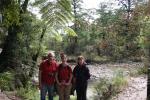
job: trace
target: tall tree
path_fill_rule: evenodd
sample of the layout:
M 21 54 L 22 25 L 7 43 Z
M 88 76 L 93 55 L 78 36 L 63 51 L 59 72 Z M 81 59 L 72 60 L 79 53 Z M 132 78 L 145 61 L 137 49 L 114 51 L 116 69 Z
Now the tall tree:
M 6 38 L 6 40 L 3 47 L 2 53 L 0 55 L 0 72 L 2 72 L 8 68 L 8 67 L 13 69 L 18 66 L 18 67 L 21 66 L 21 60 L 19 56 L 20 54 L 19 55 L 20 50 L 19 52 L 20 46 L 18 45 L 20 45 L 18 37 L 18 35 L 22 33 L 21 27 L 20 23 L 22 23 L 22 18 L 21 16 L 26 13 L 27 9 L 27 7 L 29 0 L 25 0 L 21 3 L 16 2 L 18 1 L 13 0 L 9 0 L 9 1 L 6 2 L 8 3 L 4 2 L 0 3 L 3 5 L 2 11 L 2 15 L 3 15 L 5 20 L 4 21 L 5 24 L 8 28 L 8 34 Z
M 53 1 L 43 0 L 36 0 L 37 2 L 35 3 L 40 3 L 41 11 L 43 14 L 43 18 L 42 16 L 43 22 L 43 26 L 36 29 L 33 27 L 32 23 L 35 18 L 32 13 L 28 11 L 29 0 L 9 0 L 6 2 L 5 0 L 1 0 L 0 3 L 1 11 L 4 18 L 3 17 L 3 25 L 7 28 L 8 32 L 6 39 L 2 48 L 3 49 L 1 54 L 0 55 L 0 72 L 3 72 L 9 70 L 14 70 L 16 74 L 15 76 L 16 84 L 17 87 L 23 86 L 25 87 L 26 86 L 28 81 L 29 75 L 32 76 L 33 74 L 33 68 L 32 64 L 35 65 L 36 63 L 37 57 L 38 57 L 41 50 L 41 43 L 43 40 L 44 34 L 46 33 L 47 27 L 50 29 L 52 28 L 56 30 L 65 27 L 60 26 L 64 26 L 68 23 L 68 19 L 71 19 L 70 7 L 70 1 L 66 0 L 58 0 L 57 2 Z M 31 49 L 30 44 L 28 40 L 32 38 L 31 37 L 33 30 L 40 30 L 37 33 L 41 32 L 38 39 L 36 40 L 39 40 L 38 44 L 39 44 L 37 49 L 36 50 L 33 54 L 27 52 L 31 52 Z M 31 19 L 30 21 L 30 17 L 32 17 Z M 32 58 L 29 56 L 33 56 Z M 30 57 L 31 59 L 27 58 Z M 28 56 L 28 57 L 25 56 L 29 55 Z M 53 31 L 48 31 L 51 32 Z M 28 63 L 31 62 L 30 64 Z
M 81 6 L 82 0 L 72 0 L 72 6 L 74 19 L 73 23 L 74 23 L 73 27 L 74 31 L 78 34 L 79 30 L 79 10 L 81 13 L 80 9 L 81 11 Z M 72 37 L 69 37 L 70 42 L 69 49 L 70 49 L 68 53 L 73 54 L 75 54 L 75 52 L 77 48 L 78 37 L 76 36 Z

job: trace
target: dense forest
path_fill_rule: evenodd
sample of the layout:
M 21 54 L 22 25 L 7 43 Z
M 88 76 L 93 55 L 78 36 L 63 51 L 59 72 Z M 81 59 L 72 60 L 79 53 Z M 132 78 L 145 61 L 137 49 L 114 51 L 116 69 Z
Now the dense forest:
M 150 64 L 149 66 L 150 58 L 150 0 L 117 0 L 113 2 L 118 5 L 116 9 L 112 2 L 103 2 L 99 4 L 98 8 L 88 9 L 82 6 L 84 2 L 81 0 L 0 0 L 0 75 L 0 79 L 4 77 L 3 81 L 0 80 L 0 88 L 8 91 L 17 89 L 28 88 L 30 84 L 31 80 L 38 70 L 38 66 L 41 58 L 47 55 L 48 52 L 51 51 L 55 52 L 57 61 L 60 61 L 59 54 L 61 52 L 65 52 L 68 56 L 68 61 L 76 62 L 76 56 L 83 55 L 86 59 L 88 63 L 102 63 L 119 62 L 119 63 L 131 61 L 134 62 L 144 62 L 144 66 L 148 69 L 147 100 L 150 100 L 150 68 Z M 38 9 L 40 14 L 34 14 L 33 8 Z M 7 81 L 6 83 L 5 78 Z

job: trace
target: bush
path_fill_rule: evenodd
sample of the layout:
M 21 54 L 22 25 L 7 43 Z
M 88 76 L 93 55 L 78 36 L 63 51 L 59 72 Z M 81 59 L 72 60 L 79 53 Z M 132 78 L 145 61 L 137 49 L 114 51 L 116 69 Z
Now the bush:
M 27 88 L 21 88 L 17 90 L 17 97 L 18 95 L 21 99 L 22 97 L 22 100 L 40 100 L 40 94 L 39 89 L 34 86 L 30 83 L 30 86 L 29 84 Z M 54 95 L 54 100 L 58 100 L 59 97 L 56 95 L 55 97 Z M 71 100 L 76 100 L 76 97 L 72 96 L 71 95 Z
M 110 80 L 109 80 L 105 78 L 100 79 L 100 81 L 95 87 L 96 91 L 98 95 L 98 99 L 102 100 L 106 100 L 110 99 L 110 98 L 118 93 L 126 86 L 127 86 L 128 82 L 127 83 L 127 78 L 123 75 L 123 71 L 119 70 L 115 73 L 115 74 L 113 78 Z
M 147 67 L 140 67 L 142 68 L 138 68 L 137 73 L 138 71 L 138 75 L 147 74 L 148 72 L 148 71 Z
M 17 96 L 21 97 L 23 100 L 40 100 L 40 96 L 39 91 L 36 87 L 31 84 L 29 84 L 26 88 L 22 88 L 24 87 L 17 89 Z
M 14 75 L 10 72 L 3 72 L 5 73 L 0 73 L 0 89 L 3 91 L 9 91 L 14 90 L 14 82 L 13 84 Z
M 110 90 L 111 85 L 110 81 L 104 78 L 100 79 L 100 81 L 95 87 L 97 93 L 100 100 L 106 100 L 110 98 L 111 94 L 111 88 Z
M 118 91 L 123 90 L 121 89 L 125 87 L 123 86 L 127 86 L 127 82 L 128 84 L 127 79 L 124 75 L 123 71 L 121 70 L 117 70 L 117 72 L 115 72 L 115 75 L 112 79 L 112 84 L 116 92 L 120 92 Z
M 139 67 L 141 68 L 134 69 L 130 71 L 130 76 L 135 77 L 140 76 L 138 75 L 143 75 L 148 73 L 148 71 L 147 67 Z
M 23 100 L 40 100 L 40 95 L 37 89 L 33 88 L 28 89 L 24 88 L 21 88 L 17 90 L 17 96 L 21 97 Z

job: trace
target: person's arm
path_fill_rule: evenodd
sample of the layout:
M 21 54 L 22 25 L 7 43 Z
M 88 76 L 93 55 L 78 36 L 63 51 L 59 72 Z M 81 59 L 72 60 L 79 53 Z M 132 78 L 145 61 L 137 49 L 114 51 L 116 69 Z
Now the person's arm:
M 73 70 L 73 82 L 75 85 L 76 81 L 76 65 L 75 68 Z
M 87 80 L 90 79 L 90 75 L 91 77 L 90 72 L 88 66 L 87 68 L 86 66 L 86 72 Z
M 71 83 L 73 77 L 72 73 L 70 73 L 70 77 L 68 83 L 68 84 L 72 84 Z
M 66 85 L 70 85 L 72 81 L 73 75 L 71 67 L 69 67 L 70 73 L 69 72 L 70 75 L 69 80 L 66 84 Z
M 58 85 L 62 85 L 61 84 L 58 79 L 58 70 L 55 75 L 55 78 Z

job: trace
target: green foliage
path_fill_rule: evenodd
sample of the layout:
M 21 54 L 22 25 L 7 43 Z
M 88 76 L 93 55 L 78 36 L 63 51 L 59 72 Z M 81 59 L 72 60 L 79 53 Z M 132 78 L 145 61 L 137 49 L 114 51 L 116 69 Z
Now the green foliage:
M 34 6 L 36 6 L 40 8 L 40 12 L 42 15 L 42 26 L 43 24 L 47 27 L 46 32 L 47 34 L 48 32 L 50 36 L 47 35 L 45 36 L 46 40 L 42 39 L 45 41 L 43 41 L 45 45 L 47 45 L 49 46 L 45 49 L 49 49 L 53 50 L 58 51 L 62 48 L 61 46 L 64 39 L 63 36 L 66 33 L 67 36 L 76 36 L 76 33 L 70 28 L 69 28 L 67 24 L 68 24 L 73 21 L 73 18 L 71 6 L 71 1 L 69 0 L 58 0 L 54 1 L 44 0 L 35 0 Z
M 0 89 L 5 91 L 9 91 L 14 89 L 14 85 L 13 81 L 14 79 L 14 75 L 10 72 L 3 72 L 5 73 L 0 73 Z
M 16 25 L 20 24 L 19 19 L 20 21 L 20 16 L 19 18 L 20 14 L 19 10 L 20 12 L 19 5 L 16 1 L 13 0 L 8 2 L 12 2 L 6 6 L 8 7 L 6 8 L 4 8 L 2 12 L 3 16 L 4 16 L 3 20 L 3 24 L 7 27 L 12 25 L 13 24 L 18 24 Z
M 30 84 L 29 86 L 25 88 L 21 88 L 17 90 L 17 96 L 21 97 L 23 100 L 40 100 L 40 90 L 36 87 L 34 85 Z M 76 100 L 76 97 L 74 96 L 70 96 L 71 100 Z M 57 94 L 55 97 L 54 95 L 54 100 L 59 100 L 57 99 L 59 98 Z M 47 95 L 46 97 L 48 98 Z
M 57 42 L 62 42 L 62 37 L 59 33 L 55 33 L 53 37 Z
M 17 96 L 21 97 L 23 100 L 40 100 L 39 97 L 40 99 L 40 95 L 38 89 L 37 89 L 34 87 L 30 86 L 26 88 L 21 88 L 18 90 L 17 91 Z
M 111 94 L 111 90 L 109 90 L 109 87 L 111 87 L 111 85 L 110 81 L 104 78 L 105 79 L 100 79 L 100 83 L 98 83 L 98 86 L 97 84 L 95 88 L 97 93 L 98 93 L 99 97 L 100 100 L 108 100 L 106 99 L 110 98 Z
M 50 26 L 48 27 L 58 28 L 58 29 L 62 27 L 60 26 L 65 26 L 67 23 L 71 21 L 73 17 L 72 18 L 71 9 L 71 4 L 70 0 L 58 0 L 55 2 L 51 1 L 39 0 L 35 0 L 35 5 L 39 6 L 40 8 L 40 10 L 42 14 L 42 18 L 44 21 L 45 23 L 46 21 L 46 25 Z
M 141 25 L 142 25 L 140 32 L 140 34 L 138 38 L 140 46 L 144 48 L 147 48 L 150 44 L 149 44 L 150 30 L 150 23 L 149 16 L 145 16 L 141 21 Z
M 95 87 L 96 91 L 98 94 L 100 100 L 108 100 L 113 96 L 117 94 L 119 92 L 126 86 L 127 86 L 128 83 L 126 78 L 123 74 L 123 71 L 120 70 L 116 71 L 116 72 L 114 76 L 111 80 L 109 80 L 105 78 L 100 79 L 100 81 Z
M 122 87 L 127 86 L 127 78 L 124 76 L 123 71 L 124 70 L 117 70 L 115 73 L 115 75 L 113 79 L 112 77 L 112 82 L 115 90 L 117 91 L 115 92 L 119 92 L 122 88 Z
M 70 28 L 66 28 L 65 30 L 65 34 L 66 32 L 69 37 L 73 37 L 77 36 L 77 35 L 74 30 Z
M 148 72 L 148 71 L 147 67 L 142 67 L 137 69 L 138 75 L 147 74 Z

